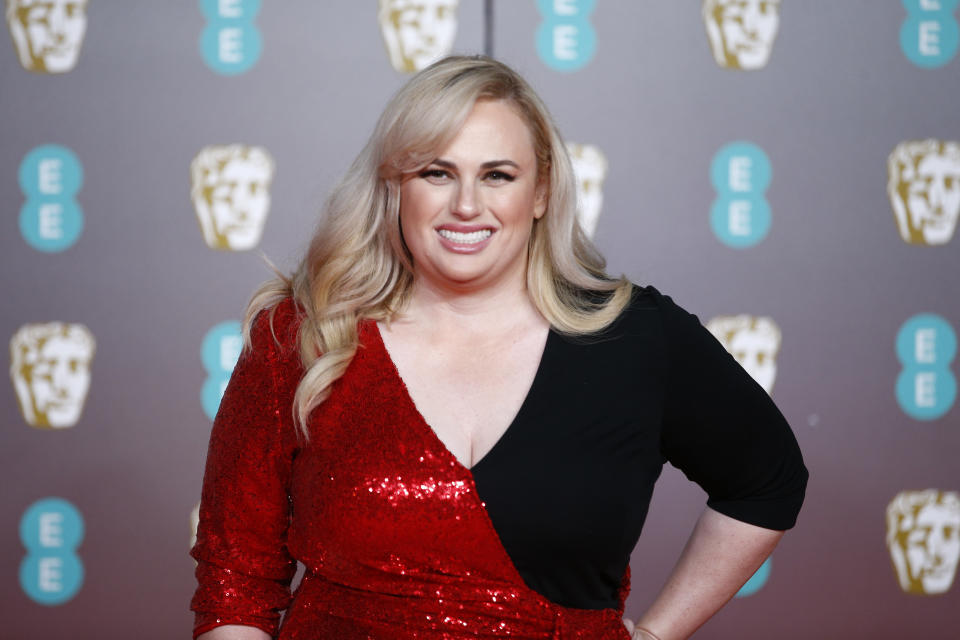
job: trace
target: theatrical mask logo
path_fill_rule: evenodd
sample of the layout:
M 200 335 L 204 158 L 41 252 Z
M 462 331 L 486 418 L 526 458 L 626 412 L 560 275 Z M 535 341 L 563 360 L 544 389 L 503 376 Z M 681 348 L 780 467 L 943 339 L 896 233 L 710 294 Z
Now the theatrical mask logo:
M 205 241 L 210 248 L 237 251 L 250 249 L 258 245 L 269 210 L 270 202 L 269 190 L 274 171 L 274 161 L 264 147 L 237 145 L 209 146 L 201 150 L 191 162 L 191 196 Z
M 779 328 L 771 318 L 746 315 L 720 316 L 711 319 L 705 326 L 723 345 L 727 350 L 750 375 L 759 384 L 770 394 L 773 388 L 777 371 L 776 359 L 781 345 L 781 333 Z
M 595 146 L 586 144 L 568 143 L 567 147 L 569 152 L 577 183 L 578 211 L 581 225 L 588 236 L 593 237 L 597 226 L 602 206 L 603 198 L 602 190 L 608 167 L 607 160 L 601 151 Z
M 76 64 L 85 33 L 87 22 L 86 10 L 87 0 L 7 0 L 6 16 L 9 28 L 21 65 L 27 70 L 39 73 L 55 74 L 69 72 Z
M 899 232 L 904 241 L 911 244 L 932 246 L 945 244 L 952 239 L 960 214 L 960 142 L 929 139 L 922 141 L 908 141 L 898 144 L 888 158 L 888 193 L 894 212 Z
M 933 595 L 945 593 L 952 585 L 960 556 L 960 493 L 929 489 L 922 491 L 904 491 L 896 495 L 887 508 L 887 543 L 900 585 L 904 592 L 921 595 Z
M 457 27 L 457 12 L 459 0 L 379 0 L 378 20 L 392 66 L 399 72 L 412 72 L 421 70 L 433 62 L 449 54 L 452 49 Z
M 80 418 L 90 384 L 91 376 L 90 368 L 95 349 L 94 337 L 84 325 L 56 323 L 32 324 L 21 327 L 11 339 L 11 375 L 22 413 L 28 424 L 34 427 L 60 429 L 74 426 Z
M 768 62 L 778 30 L 780 0 L 703 0 L 702 14 L 712 53 L 718 65 L 725 68 L 745 70 L 755 70 L 763 68 Z

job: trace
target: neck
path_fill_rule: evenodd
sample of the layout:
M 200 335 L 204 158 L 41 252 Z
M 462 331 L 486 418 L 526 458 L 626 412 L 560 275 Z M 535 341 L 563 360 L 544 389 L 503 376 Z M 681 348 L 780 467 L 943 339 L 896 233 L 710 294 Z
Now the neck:
M 528 295 L 524 279 L 517 279 L 512 283 L 493 287 L 471 288 L 461 288 L 438 286 L 424 278 L 417 278 L 414 282 L 410 300 L 399 321 L 414 321 L 441 331 L 447 326 L 461 331 L 475 328 L 487 332 L 509 327 L 535 319 L 544 322 Z

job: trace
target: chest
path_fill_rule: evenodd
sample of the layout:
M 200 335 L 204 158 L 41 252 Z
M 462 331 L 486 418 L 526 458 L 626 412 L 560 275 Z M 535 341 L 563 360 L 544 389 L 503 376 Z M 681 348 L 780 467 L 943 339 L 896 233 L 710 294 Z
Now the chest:
M 529 330 L 484 339 L 432 341 L 423 336 L 389 332 L 381 333 L 384 346 L 413 404 L 441 442 L 465 467 L 470 468 L 490 451 L 509 427 L 522 407 L 537 374 L 549 334 L 548 327 L 536 327 Z

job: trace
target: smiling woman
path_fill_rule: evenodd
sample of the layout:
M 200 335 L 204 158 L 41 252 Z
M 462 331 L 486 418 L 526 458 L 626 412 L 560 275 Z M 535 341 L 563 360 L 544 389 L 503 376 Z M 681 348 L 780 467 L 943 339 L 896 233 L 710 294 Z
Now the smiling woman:
M 477 638 L 577 639 L 686 638 L 727 601 L 758 567 L 800 511 L 807 475 L 792 432 L 768 397 L 698 322 L 655 289 L 610 276 L 576 220 L 572 169 L 561 138 L 538 97 L 515 71 L 482 56 L 441 60 L 414 77 L 388 104 L 369 142 L 333 193 L 306 256 L 292 277 L 267 282 L 250 302 L 245 325 L 246 346 L 224 395 L 211 437 L 196 546 L 195 637 L 214 638 Z M 623 618 L 631 551 L 639 538 L 653 486 L 666 459 L 708 490 L 708 505 L 666 586 L 637 625 Z M 297 560 L 307 568 L 294 597 L 289 590 Z

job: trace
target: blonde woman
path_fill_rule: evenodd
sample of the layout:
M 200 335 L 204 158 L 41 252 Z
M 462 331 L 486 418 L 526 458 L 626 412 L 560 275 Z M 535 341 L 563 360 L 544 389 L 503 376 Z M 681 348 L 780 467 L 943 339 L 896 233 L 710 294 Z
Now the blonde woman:
M 800 511 L 807 475 L 793 434 L 769 398 L 694 318 L 657 291 L 605 275 L 603 261 L 576 223 L 574 178 L 563 143 L 542 102 L 520 76 L 500 63 L 483 57 L 445 58 L 414 77 L 388 104 L 369 142 L 334 191 L 307 254 L 292 277 L 270 281 L 253 297 L 245 321 L 246 345 L 215 420 L 205 476 L 197 545 L 196 638 L 551 638 L 570 639 L 686 638 L 726 602 L 760 565 Z M 672 575 L 637 625 L 623 618 L 630 554 L 639 536 L 655 481 L 667 459 L 704 487 L 710 499 Z M 297 560 L 307 567 L 299 588 L 289 594 Z

